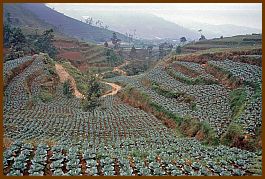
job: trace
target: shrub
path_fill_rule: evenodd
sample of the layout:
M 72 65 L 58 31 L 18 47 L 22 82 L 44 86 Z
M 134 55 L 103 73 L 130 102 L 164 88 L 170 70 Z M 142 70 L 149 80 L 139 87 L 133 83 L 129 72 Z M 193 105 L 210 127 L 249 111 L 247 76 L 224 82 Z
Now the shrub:
M 47 103 L 45 102 L 49 102 L 53 99 L 53 95 L 49 92 L 50 91 L 44 90 L 40 92 L 39 97 L 40 98 L 42 102 Z
M 99 101 L 98 99 L 100 96 L 100 85 L 95 76 L 90 76 L 90 78 L 87 84 L 88 88 L 87 86 L 88 89 L 86 93 L 85 97 L 82 101 L 82 107 L 84 111 L 89 111 L 93 110 L 99 105 Z
M 63 85 L 63 94 L 67 96 L 69 98 L 73 97 L 73 90 L 70 84 L 70 81 L 68 80 L 64 82 Z
M 231 103 L 230 106 L 232 110 L 233 116 L 235 118 L 240 115 L 240 113 L 244 111 L 245 104 L 247 95 L 246 91 L 242 88 L 238 88 L 238 89 L 232 91 L 229 95 Z

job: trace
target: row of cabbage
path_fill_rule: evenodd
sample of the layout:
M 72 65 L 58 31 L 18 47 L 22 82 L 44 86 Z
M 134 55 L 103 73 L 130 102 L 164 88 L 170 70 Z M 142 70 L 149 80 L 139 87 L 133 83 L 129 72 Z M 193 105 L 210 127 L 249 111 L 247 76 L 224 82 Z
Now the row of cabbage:
M 250 134 L 254 134 L 256 128 L 261 126 L 262 120 L 261 111 L 262 113 L 262 103 L 261 94 L 258 95 L 254 93 L 257 88 L 261 89 L 262 75 L 262 71 L 261 67 L 244 63 L 231 61 L 232 60 L 226 60 L 222 61 L 209 61 L 207 65 L 209 65 L 221 70 L 230 74 L 234 77 L 240 79 L 247 84 L 243 84 L 243 87 L 247 93 L 245 109 L 236 122 L 243 125 L 245 132 Z M 195 63 L 178 61 L 174 63 L 184 66 L 194 71 L 197 71 L 201 73 L 205 73 L 205 67 Z
M 8 61 L 5 62 L 3 66 L 3 77 L 6 78 L 7 74 L 10 73 L 11 70 L 17 68 L 15 67 L 19 67 L 22 64 L 33 59 L 32 58 L 31 56 L 27 56 L 25 57 L 16 59 Z
M 208 64 L 221 69 L 229 73 L 233 76 L 242 80 L 245 82 L 250 83 L 261 83 L 262 79 L 262 68 L 258 66 L 239 62 L 235 62 L 230 60 L 226 60 L 222 61 L 208 61 Z
M 201 78 L 206 80 L 210 80 L 214 81 L 214 76 L 208 73 L 207 72 L 205 68 L 206 67 L 202 65 L 197 63 L 191 62 L 180 61 L 176 61 L 169 65 L 169 68 L 173 69 L 174 65 L 179 65 L 177 66 L 183 67 L 190 71 L 191 73 L 195 73 L 199 75 L 195 78 Z M 176 71 L 175 72 L 176 73 L 175 75 L 183 78 L 196 79 L 194 78 L 193 78 L 183 74 L 183 73 Z
M 100 175 L 109 176 L 117 175 L 126 176 L 162 176 L 166 175 L 177 176 L 228 176 L 261 175 L 261 152 L 254 153 L 234 148 L 230 148 L 222 146 L 214 147 L 207 147 L 202 145 L 197 141 L 193 139 L 180 138 L 178 139 L 167 136 L 163 138 L 159 137 L 155 137 L 150 139 L 140 138 L 133 140 L 126 140 L 95 148 L 88 146 L 84 147 L 72 146 L 61 144 L 50 146 L 44 143 L 36 146 L 29 143 L 23 143 L 19 141 L 14 142 L 10 147 L 4 151 L 4 160 L 3 162 L 4 174 L 9 176 L 16 175 L 30 175 L 41 176 L 45 175 L 62 176 L 77 176 L 81 175 L 96 176 Z
M 29 90 L 25 84 L 28 77 L 33 74 L 39 71 L 42 71 L 44 67 L 44 64 L 42 60 L 42 57 L 37 57 L 32 63 L 32 64 L 19 74 L 20 75 L 15 76 L 6 88 L 4 92 L 4 111 L 9 110 L 13 110 L 26 108 L 28 100 L 29 100 Z
M 15 140 L 20 140 L 27 141 L 31 140 L 40 141 L 50 140 L 55 142 L 66 141 L 70 144 L 82 143 L 85 145 L 90 142 L 96 146 L 103 142 L 105 143 L 111 141 L 119 141 L 128 138 L 132 138 L 156 136 L 162 136 L 170 132 L 161 122 L 152 115 L 148 114 L 143 111 L 121 103 L 120 103 L 107 107 L 99 108 L 91 112 L 67 113 L 60 113 L 50 110 L 44 111 L 38 110 L 19 110 L 6 112 L 4 119 L 5 132 L 5 136 Z M 114 99 L 113 98 L 106 98 L 109 100 Z

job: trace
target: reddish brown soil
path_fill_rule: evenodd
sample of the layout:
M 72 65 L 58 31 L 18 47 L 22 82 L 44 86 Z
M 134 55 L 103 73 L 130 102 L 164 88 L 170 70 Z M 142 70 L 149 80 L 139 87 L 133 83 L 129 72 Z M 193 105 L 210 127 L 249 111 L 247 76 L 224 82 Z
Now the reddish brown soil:
M 200 132 L 199 130 L 195 136 L 196 139 L 199 140 L 203 140 L 205 137 L 204 133 L 200 130 Z
M 47 163 L 44 170 L 44 175 L 47 176 L 52 176 L 52 171 L 50 169 L 51 160 L 49 159 L 52 157 L 53 153 L 50 149 L 47 153 Z
M 235 89 L 242 85 L 242 81 L 239 79 L 232 79 L 228 77 L 228 75 L 220 71 L 215 68 L 208 65 L 205 69 L 206 69 L 207 73 L 209 73 L 213 75 L 218 81 L 219 83 L 223 84 L 226 88 L 231 89 Z
M 74 41 L 59 40 L 55 40 L 53 43 L 54 46 L 59 49 L 62 48 L 73 48 L 77 47 L 78 49 L 78 43 Z
M 116 157 L 115 159 L 114 168 L 115 172 L 116 173 L 114 174 L 119 176 L 120 174 L 119 162 L 118 161 Z
M 176 71 L 178 71 L 182 73 L 187 76 L 192 77 L 190 78 L 195 78 L 199 76 L 200 74 L 189 69 L 181 65 L 173 63 L 172 66 L 175 70 Z
M 61 51 L 57 56 L 60 58 L 62 58 L 70 60 L 70 61 L 75 60 L 85 60 L 85 59 L 81 53 L 80 52 L 66 51 Z
M 78 98 L 84 98 L 84 97 L 78 90 L 76 86 L 76 83 L 73 77 L 70 75 L 69 74 L 64 68 L 63 66 L 59 64 L 55 64 L 56 71 L 60 79 L 61 84 L 62 83 L 68 80 L 70 81 L 70 84 L 74 91 L 74 95 Z
M 102 80 L 103 84 L 104 83 L 111 86 L 112 88 L 112 90 L 108 93 L 103 95 L 102 97 L 104 97 L 117 94 L 118 92 L 122 87 L 121 86 L 114 83 L 103 82 Z
M 10 138 L 4 137 L 3 140 L 3 145 L 4 149 L 6 149 L 10 147 L 13 142 Z

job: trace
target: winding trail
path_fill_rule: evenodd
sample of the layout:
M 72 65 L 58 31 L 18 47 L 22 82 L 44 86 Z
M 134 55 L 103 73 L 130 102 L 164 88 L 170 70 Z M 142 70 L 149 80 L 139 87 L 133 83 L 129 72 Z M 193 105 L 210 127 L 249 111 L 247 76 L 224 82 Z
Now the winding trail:
M 62 83 L 68 80 L 70 81 L 70 85 L 71 85 L 74 91 L 74 95 L 78 98 L 84 98 L 84 95 L 79 92 L 76 86 L 76 83 L 73 77 L 67 72 L 63 66 L 57 63 L 55 65 L 56 71 L 59 77 L 61 83 Z
M 127 76 L 127 73 L 123 70 L 121 68 L 129 64 L 129 61 L 126 60 L 124 63 L 116 67 L 115 66 L 112 72 L 116 72 L 116 71 L 125 76 Z
M 105 94 L 101 97 L 104 97 L 117 94 L 119 90 L 121 90 L 122 87 L 121 86 L 114 83 L 112 83 L 101 81 L 101 82 L 111 86 L 112 88 L 112 90 L 108 92 L 106 93 L 108 94 Z
M 117 84 L 103 81 L 101 81 L 101 82 L 111 86 L 112 88 L 112 90 L 107 92 L 107 93 L 101 96 L 102 97 L 104 97 L 117 94 L 119 90 L 123 89 L 121 88 L 123 87 Z M 112 72 L 116 72 L 116 71 L 125 76 L 127 76 L 127 73 L 121 69 L 123 67 L 129 64 L 129 61 L 126 60 L 124 63 L 116 67 L 115 66 Z M 105 73 L 101 73 L 102 75 Z

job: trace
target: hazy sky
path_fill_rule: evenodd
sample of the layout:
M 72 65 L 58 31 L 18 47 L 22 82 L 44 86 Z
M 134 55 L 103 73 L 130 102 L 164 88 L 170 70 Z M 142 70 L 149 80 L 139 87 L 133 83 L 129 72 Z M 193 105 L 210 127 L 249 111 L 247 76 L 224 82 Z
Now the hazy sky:
M 226 24 L 231 24 L 262 29 L 262 3 L 162 3 L 143 3 L 139 4 L 135 3 L 88 3 L 83 4 L 77 3 L 49 3 L 48 6 L 53 7 L 58 11 L 70 16 L 74 17 L 74 13 L 86 14 L 90 11 L 96 11 L 100 12 L 101 11 L 105 12 L 108 11 L 112 13 L 129 12 L 133 13 L 142 12 L 154 14 L 158 16 L 162 17 L 167 20 L 177 23 L 184 26 L 192 26 L 192 24 L 197 22 L 211 24 L 215 25 Z

